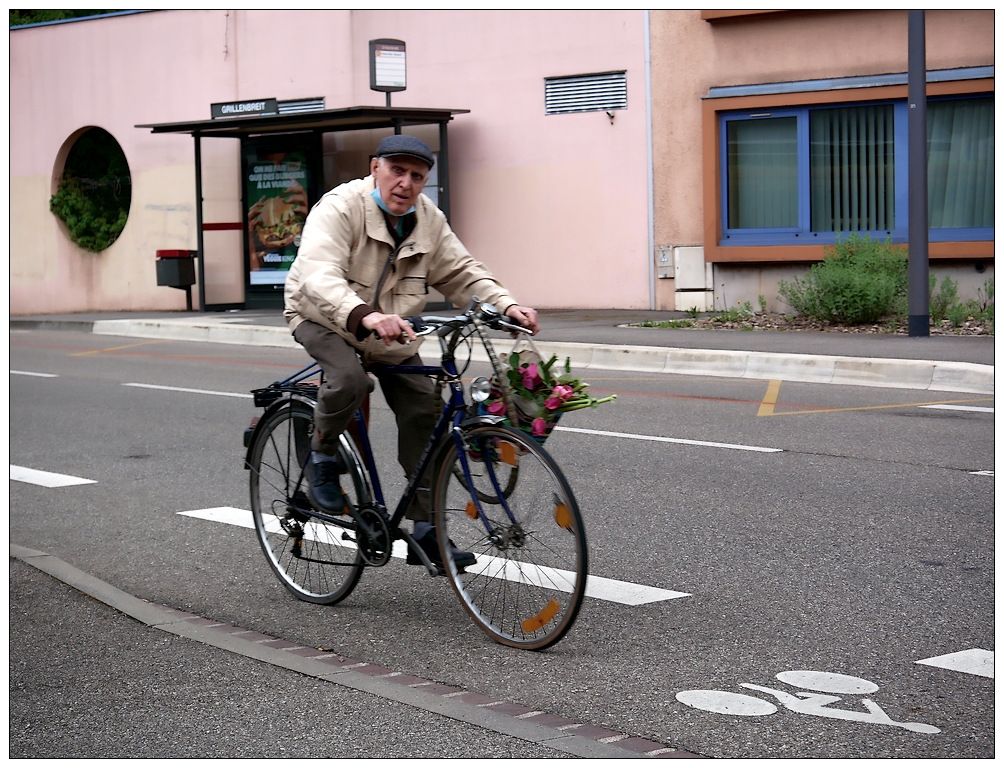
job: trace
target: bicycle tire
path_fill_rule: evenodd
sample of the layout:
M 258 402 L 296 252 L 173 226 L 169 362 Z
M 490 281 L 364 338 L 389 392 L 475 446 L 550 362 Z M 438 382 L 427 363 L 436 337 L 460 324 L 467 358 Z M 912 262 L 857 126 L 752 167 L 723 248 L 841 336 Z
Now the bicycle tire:
M 306 495 L 302 467 L 309 458 L 313 416 L 313 409 L 302 401 L 290 399 L 266 415 L 250 455 L 250 492 L 255 531 L 269 565 L 284 586 L 299 599 L 312 603 L 330 605 L 339 602 L 349 595 L 359 581 L 364 565 L 354 541 L 342 539 L 355 528 L 349 516 L 336 522 L 316 516 Z M 342 487 L 350 504 L 356 505 L 370 501 L 369 487 L 356 449 L 349 436 L 342 434 L 338 450 L 349 471 L 343 478 Z
M 475 494 L 468 489 L 466 481 L 458 481 L 454 469 L 463 472 L 455 441 L 447 444 L 439 458 L 433 484 L 433 504 L 438 541 L 448 577 L 466 612 L 485 633 L 506 646 L 539 651 L 559 641 L 573 625 L 585 594 L 588 566 L 586 537 L 577 502 L 558 465 L 535 441 L 518 431 L 502 426 L 481 426 L 463 432 L 465 447 L 469 460 Z M 499 493 L 490 476 L 498 465 L 519 466 L 518 478 L 508 496 Z M 458 569 L 450 554 L 451 547 L 475 553 L 477 564 Z M 492 537 L 478 512 L 475 497 L 495 533 Z

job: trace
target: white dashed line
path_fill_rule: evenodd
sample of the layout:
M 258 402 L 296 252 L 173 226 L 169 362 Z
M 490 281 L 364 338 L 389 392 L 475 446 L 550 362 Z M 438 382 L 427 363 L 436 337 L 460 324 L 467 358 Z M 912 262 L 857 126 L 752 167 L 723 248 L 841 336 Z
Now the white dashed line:
M 992 407 L 966 406 L 961 405 L 941 404 L 934 404 L 932 405 L 920 405 L 919 408 L 936 409 L 971 412 L 994 413 L 996 408 Z
M 169 391 L 211 395 L 251 399 L 253 395 L 249 393 L 239 393 L 216 391 L 188 388 L 166 386 L 140 383 L 123 383 L 122 386 L 140 388 Z
M 56 378 L 60 377 L 57 374 L 34 372 L 15 370 L 10 370 L 9 373 L 13 375 L 19 375 L 36 377 L 49 378 Z
M 677 438 L 672 438 L 657 436 L 643 435 L 558 426 L 554 429 L 561 431 L 611 437 L 699 446 L 770 453 L 783 452 L 783 449 L 735 444 L 701 441 Z
M 601 577 L 590 574 L 586 580 L 586 597 L 633 606 L 690 596 L 690 594 Z M 506 560 L 492 557 L 479 556 L 478 563 L 467 568 L 469 572 L 476 569 L 481 571 L 494 570 L 496 576 L 511 581 L 540 584 L 547 583 L 560 590 L 563 585 L 569 587 L 563 591 L 571 592 L 572 572 L 524 564 L 521 569 Z M 252 529 L 254 525 L 251 511 L 230 507 L 219 507 L 179 512 L 180 515 Z M 407 545 L 402 539 L 393 543 L 392 557 L 404 559 L 407 553 Z M 351 541 L 338 542 L 347 547 L 354 547 Z
M 51 488 L 95 483 L 98 481 L 32 469 L 10 464 L 10 480 Z

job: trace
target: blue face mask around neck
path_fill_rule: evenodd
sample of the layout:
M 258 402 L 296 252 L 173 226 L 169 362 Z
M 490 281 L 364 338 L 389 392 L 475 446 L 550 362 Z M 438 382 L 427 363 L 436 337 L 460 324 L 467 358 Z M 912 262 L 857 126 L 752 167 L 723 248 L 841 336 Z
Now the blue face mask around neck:
M 407 211 L 403 214 L 396 214 L 390 211 L 382 199 L 379 189 L 379 187 L 375 187 L 371 195 L 380 209 L 389 215 L 394 216 L 402 216 L 407 215 L 416 211 L 416 207 L 414 205 Z

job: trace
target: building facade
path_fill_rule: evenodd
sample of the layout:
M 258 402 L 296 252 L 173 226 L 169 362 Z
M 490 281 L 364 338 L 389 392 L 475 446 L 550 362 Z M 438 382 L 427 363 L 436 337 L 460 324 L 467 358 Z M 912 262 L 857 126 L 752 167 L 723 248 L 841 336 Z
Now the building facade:
M 851 230 L 905 242 L 907 11 L 224 11 L 149 11 L 10 30 L 11 314 L 185 308 L 185 296 L 157 282 L 156 252 L 201 250 L 204 304 L 220 308 L 278 301 L 281 280 L 266 268 L 249 214 L 265 186 L 307 179 L 310 203 L 331 186 L 366 172 L 368 156 L 391 128 L 385 125 L 336 123 L 353 107 L 386 107 L 386 93 L 371 90 L 371 40 L 397 40 L 406 43 L 407 88 L 390 95 L 401 115 L 428 109 L 451 115 L 446 134 L 430 124 L 398 127 L 425 139 L 440 154 L 442 175 L 430 185 L 464 243 L 525 303 L 543 308 L 705 309 L 763 296 L 777 309 L 776 284 L 821 259 L 826 245 Z M 951 271 L 965 288 L 993 275 L 993 11 L 927 11 L 932 268 Z M 79 246 L 49 207 L 74 146 L 93 127 L 108 131 L 128 160 L 131 194 L 125 227 L 110 246 L 96 253 Z M 272 102 L 281 110 L 318 110 L 324 132 L 274 118 L 244 119 L 248 130 L 225 137 L 210 131 L 236 117 L 213 117 L 210 106 Z M 278 263 L 295 255 L 295 244 L 264 254 Z M 193 137 L 205 123 L 197 168 Z

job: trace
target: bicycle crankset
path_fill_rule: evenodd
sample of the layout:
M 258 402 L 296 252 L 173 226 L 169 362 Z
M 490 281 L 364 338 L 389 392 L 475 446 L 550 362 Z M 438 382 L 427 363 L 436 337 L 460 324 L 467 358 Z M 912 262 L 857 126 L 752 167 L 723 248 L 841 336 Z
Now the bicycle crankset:
M 379 510 L 369 505 L 363 505 L 357 509 L 353 509 L 352 516 L 356 523 L 356 543 L 363 560 L 370 566 L 378 567 L 386 564 L 390 559 L 392 548 L 392 538 L 385 519 Z

